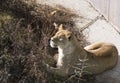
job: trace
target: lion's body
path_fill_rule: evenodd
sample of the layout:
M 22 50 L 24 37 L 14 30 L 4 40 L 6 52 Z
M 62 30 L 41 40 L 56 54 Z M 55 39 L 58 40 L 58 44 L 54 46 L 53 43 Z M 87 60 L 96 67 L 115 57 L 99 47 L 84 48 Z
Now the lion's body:
M 95 43 L 89 46 L 85 47 L 85 49 L 88 53 L 88 57 L 90 55 L 93 57 L 91 58 L 91 57 L 87 59 L 91 59 L 88 61 L 88 64 L 89 62 L 91 66 L 93 64 L 97 65 L 94 67 L 93 66 L 91 70 L 91 68 L 86 69 L 92 72 L 92 74 L 98 74 L 104 72 L 106 70 L 108 70 L 114 67 L 115 67 L 116 63 L 117 65 L 118 57 L 118 52 L 116 48 L 113 44 L 100 42 L 99 43 Z
M 56 73 L 63 76 L 73 74 L 75 69 L 71 66 L 74 66 L 79 63 L 80 63 L 79 59 L 83 60 L 85 59 L 89 59 L 84 63 L 89 67 L 84 68 L 84 71 L 83 69 L 83 74 L 98 74 L 103 72 L 114 67 L 117 63 L 118 57 L 118 52 L 115 46 L 111 44 L 107 43 L 96 43 L 88 46 L 83 49 L 79 44 L 79 43 L 75 36 L 69 31 L 61 29 L 59 29 L 59 30 L 51 39 L 51 46 L 53 47 L 57 47 L 58 49 L 58 55 L 57 64 L 57 68 L 50 68 L 52 72 Z M 84 72 L 85 71 L 87 71 L 87 73 Z

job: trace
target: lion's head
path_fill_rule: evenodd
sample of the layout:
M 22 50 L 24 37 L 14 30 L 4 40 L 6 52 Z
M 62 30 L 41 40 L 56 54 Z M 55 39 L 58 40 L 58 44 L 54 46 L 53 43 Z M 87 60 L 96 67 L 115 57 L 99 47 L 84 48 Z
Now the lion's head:
M 68 49 L 70 47 L 74 47 L 76 38 L 75 37 L 72 33 L 73 32 L 71 32 L 62 28 L 64 27 L 61 25 L 60 25 L 57 33 L 51 38 L 50 42 L 50 46 L 53 48 L 58 48 L 59 47 L 63 49 L 66 48 Z

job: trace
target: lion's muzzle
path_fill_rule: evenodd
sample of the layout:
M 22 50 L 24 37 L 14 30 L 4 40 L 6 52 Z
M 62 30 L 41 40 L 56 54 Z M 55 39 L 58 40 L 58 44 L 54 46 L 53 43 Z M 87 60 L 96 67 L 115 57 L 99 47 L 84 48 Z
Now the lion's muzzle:
M 52 41 L 54 40 L 50 40 L 50 46 L 53 48 L 57 48 L 57 45 Z

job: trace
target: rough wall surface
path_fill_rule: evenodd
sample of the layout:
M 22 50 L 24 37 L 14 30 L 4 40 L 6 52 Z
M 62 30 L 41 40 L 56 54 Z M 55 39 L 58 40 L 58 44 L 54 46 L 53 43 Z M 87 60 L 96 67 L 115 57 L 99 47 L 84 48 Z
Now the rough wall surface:
M 119 53 L 120 56 L 120 34 L 117 30 L 116 27 L 115 27 L 105 19 L 103 15 L 102 15 L 93 7 L 89 1 L 85 0 L 72 0 L 74 1 L 68 0 L 37 0 L 37 3 L 41 3 L 50 5 L 52 6 L 61 5 L 66 8 L 68 8 L 72 11 L 77 13 L 78 15 L 82 17 L 82 18 L 75 19 L 76 25 L 76 27 L 82 29 L 80 30 L 84 30 L 85 35 L 87 32 L 88 41 L 92 43 L 95 42 L 107 42 L 115 44 L 117 46 Z M 119 66 L 120 62 L 120 57 L 119 55 L 119 60 L 117 66 L 115 68 L 97 76 L 97 81 L 98 79 L 99 83 L 120 83 L 120 64 Z

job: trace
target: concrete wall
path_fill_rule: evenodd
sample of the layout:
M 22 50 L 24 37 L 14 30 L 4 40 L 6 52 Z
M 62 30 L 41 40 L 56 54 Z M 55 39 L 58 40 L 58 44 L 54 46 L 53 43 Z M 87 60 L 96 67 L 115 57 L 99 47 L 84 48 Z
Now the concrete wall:
M 120 10 L 119 12 L 120 6 L 120 0 L 90 0 L 90 1 L 99 11 L 105 15 L 106 19 L 107 19 L 118 27 L 118 28 L 120 32 L 120 22 L 119 24 L 120 20 Z

